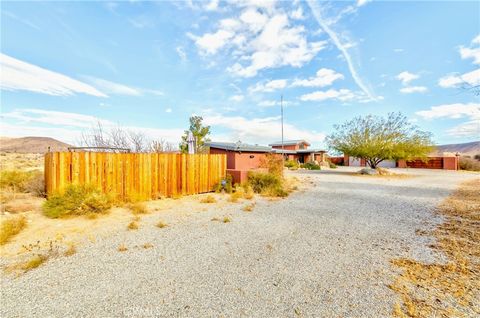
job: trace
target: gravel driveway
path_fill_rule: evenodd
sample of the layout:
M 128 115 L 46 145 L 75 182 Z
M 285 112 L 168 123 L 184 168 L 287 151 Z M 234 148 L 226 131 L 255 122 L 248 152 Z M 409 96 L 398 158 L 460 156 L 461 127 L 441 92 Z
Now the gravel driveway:
M 354 176 L 345 173 L 353 169 L 340 168 L 335 170 L 295 173 L 308 187 L 280 201 L 259 200 L 253 212 L 243 212 L 240 204 L 230 204 L 220 210 L 214 203 L 206 212 L 188 211 L 181 218 L 175 213 L 161 211 L 161 215 L 171 226 L 161 229 L 154 226 L 160 214 L 144 216 L 139 231 L 124 231 L 81 247 L 76 255 L 51 260 L 44 265 L 17 278 L 2 275 L 0 317 L 164 317 L 389 317 L 397 296 L 386 286 L 394 280 L 395 273 L 388 260 L 406 256 L 428 261 L 439 258 L 427 248 L 428 238 L 415 236 L 415 230 L 430 228 L 440 221 L 432 215 L 433 208 L 454 189 L 459 182 L 480 176 L 471 174 L 418 169 L 400 172 L 417 175 L 411 178 L 394 179 Z M 210 219 L 227 215 L 232 219 L 230 223 L 217 222 Z M 127 245 L 128 251 L 118 252 L 119 244 Z M 140 246 L 150 242 L 154 247 L 146 249 Z

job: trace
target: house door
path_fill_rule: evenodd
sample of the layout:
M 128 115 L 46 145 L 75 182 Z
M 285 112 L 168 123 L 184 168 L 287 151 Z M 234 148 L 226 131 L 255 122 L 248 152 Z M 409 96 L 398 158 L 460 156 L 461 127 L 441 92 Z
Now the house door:
M 299 155 L 298 159 L 299 163 L 303 164 L 304 162 L 305 164 L 305 160 L 304 155 Z

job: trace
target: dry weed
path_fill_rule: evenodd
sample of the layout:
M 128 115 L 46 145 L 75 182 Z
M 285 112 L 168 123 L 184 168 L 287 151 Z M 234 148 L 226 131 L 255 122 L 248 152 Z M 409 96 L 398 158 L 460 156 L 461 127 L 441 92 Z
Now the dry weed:
M 204 197 L 200 200 L 200 203 L 205 203 L 209 204 L 210 203 L 214 203 L 218 201 L 211 195 L 208 195 Z
M 128 248 L 123 244 L 122 244 L 118 247 L 118 251 L 120 252 L 124 252 L 128 250 Z
M 439 207 L 437 212 L 445 218 L 445 222 L 439 225 L 432 233 L 437 243 L 433 246 L 448 257 L 448 262 L 444 264 L 427 264 L 409 259 L 396 259 L 391 262 L 402 269 L 403 273 L 389 287 L 401 296 L 402 304 L 395 304 L 393 315 L 399 317 L 472 317 L 480 315 L 480 197 L 480 182 L 476 180 L 463 183 L 456 192 L 446 199 Z
M 18 216 L 16 217 L 12 217 L 5 220 L 0 224 L 0 245 L 4 245 L 5 244 L 13 237 L 19 233 L 26 227 L 27 223 L 26 218 L 23 216 Z
M 127 227 L 130 230 L 137 230 L 139 227 L 138 223 L 136 222 L 138 221 L 133 221 L 129 223 Z
M 255 207 L 255 203 L 250 203 L 252 204 L 248 204 L 243 207 L 242 210 L 246 212 L 249 212 L 253 211 L 254 207 Z
M 168 226 L 168 224 L 162 221 L 160 221 L 155 225 L 159 228 L 164 228 Z

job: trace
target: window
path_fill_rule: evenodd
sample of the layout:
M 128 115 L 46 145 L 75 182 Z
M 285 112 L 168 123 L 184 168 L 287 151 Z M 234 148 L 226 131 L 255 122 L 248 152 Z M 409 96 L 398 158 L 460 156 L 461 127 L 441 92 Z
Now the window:
M 305 149 L 305 145 L 306 144 L 303 143 L 299 144 L 299 149 Z

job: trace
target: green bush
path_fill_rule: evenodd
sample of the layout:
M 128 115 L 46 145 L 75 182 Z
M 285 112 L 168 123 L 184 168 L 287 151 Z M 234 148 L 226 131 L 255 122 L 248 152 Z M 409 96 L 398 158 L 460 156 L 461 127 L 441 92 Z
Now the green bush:
M 297 170 L 299 166 L 297 162 L 294 160 L 289 160 L 285 161 L 285 162 L 284 166 L 291 170 Z
M 68 185 L 64 192 L 51 195 L 47 201 L 42 206 L 44 214 L 48 217 L 53 218 L 57 218 L 70 216 L 89 215 L 95 215 L 107 213 L 113 204 L 112 198 L 91 185 Z
M 282 181 L 281 177 L 271 173 L 266 173 L 250 171 L 248 174 L 248 182 L 251 187 L 255 193 L 263 193 L 267 189 L 280 186 L 282 185 Z
M 305 163 L 300 166 L 303 168 L 309 170 L 321 170 L 321 167 L 319 165 L 312 162 L 307 162 L 309 163 Z
M 476 171 L 480 171 L 480 161 L 470 158 L 464 157 L 460 157 L 459 160 L 459 165 L 461 170 Z
M 27 185 L 29 181 L 35 177 L 38 173 L 38 171 L 33 171 L 11 170 L 7 170 L 5 171 L 1 171 L 0 176 L 0 189 L 8 189 L 12 190 L 16 192 L 27 192 Z
M 233 177 L 229 174 L 227 174 L 225 179 L 222 180 L 218 183 L 214 185 L 213 190 L 214 192 L 219 193 L 223 191 L 221 190 L 225 190 L 226 193 L 232 193 L 233 189 L 233 184 L 232 186 L 233 181 Z M 225 185 L 222 185 L 222 181 L 225 182 Z
M 329 167 L 333 169 L 336 169 L 337 167 L 337 165 L 329 161 L 328 164 L 329 162 Z

